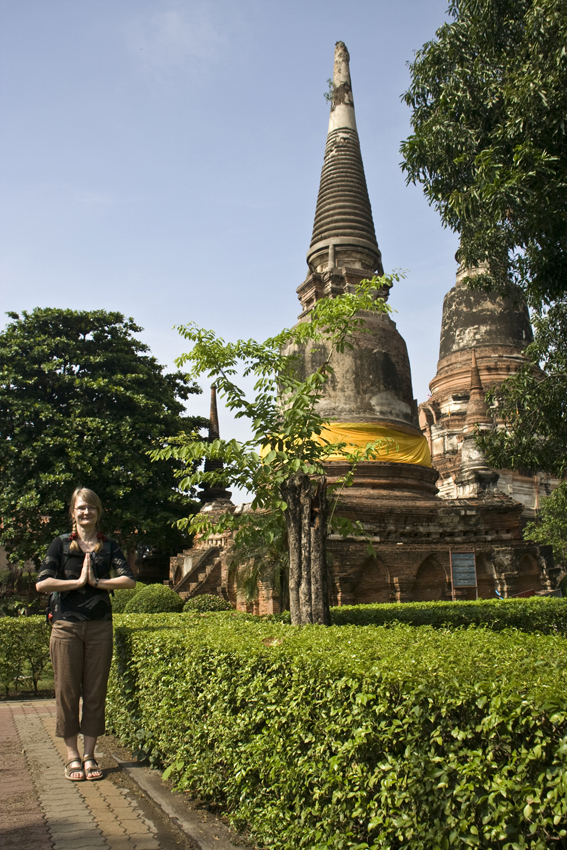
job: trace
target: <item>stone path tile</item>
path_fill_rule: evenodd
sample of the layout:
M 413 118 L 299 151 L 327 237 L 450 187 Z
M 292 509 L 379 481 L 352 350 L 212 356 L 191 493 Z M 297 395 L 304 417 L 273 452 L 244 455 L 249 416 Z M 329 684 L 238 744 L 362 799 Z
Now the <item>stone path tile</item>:
M 54 846 L 49 833 L 47 823 L 41 810 L 34 788 L 31 775 L 17 730 L 10 704 L 0 702 L 0 846 L 5 850 L 33 846 L 35 850 L 51 850 Z
M 159 850 L 159 844 L 154 838 L 154 828 L 145 818 L 133 801 L 129 800 L 111 783 L 103 781 L 86 781 L 78 784 L 78 790 L 90 812 L 97 821 L 107 838 L 122 838 L 124 846 L 133 848 L 139 838 L 147 839 L 151 844 L 152 850 Z M 62 759 L 65 759 L 66 752 L 63 741 L 55 736 L 55 720 L 50 718 L 43 721 L 45 728 Z
M 64 850 L 73 843 L 94 849 L 108 847 L 101 831 L 92 815 L 86 807 L 78 789 L 79 783 L 69 782 L 63 776 L 64 760 L 58 757 L 42 721 L 44 716 L 37 713 L 31 704 L 29 713 L 19 712 L 15 714 L 15 722 L 21 739 L 25 744 L 26 756 L 33 775 L 35 787 L 40 805 L 45 815 L 51 837 L 57 850 Z
M 30 846 L 37 850 L 165 850 L 157 839 L 155 826 L 144 815 L 134 800 L 129 798 L 127 790 L 118 788 L 108 780 L 73 782 L 64 779 L 66 752 L 63 740 L 55 737 L 55 706 L 52 700 L 24 703 L 15 702 L 0 704 L 0 845 L 3 850 L 18 850 Z

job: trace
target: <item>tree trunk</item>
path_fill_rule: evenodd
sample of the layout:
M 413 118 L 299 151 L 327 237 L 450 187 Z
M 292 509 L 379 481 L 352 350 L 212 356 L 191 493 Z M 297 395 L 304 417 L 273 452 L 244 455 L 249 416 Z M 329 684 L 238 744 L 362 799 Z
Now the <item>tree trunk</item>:
M 300 612 L 299 624 L 312 623 L 311 577 L 310 573 L 311 557 L 311 536 L 310 532 L 311 506 L 311 482 L 308 476 L 304 474 L 300 478 L 299 484 L 300 518 L 301 525 L 300 534 L 301 543 L 300 552 L 301 557 L 300 566 L 299 600 Z
M 282 499 L 287 503 L 286 519 L 288 538 L 289 564 L 289 591 L 290 611 L 292 624 L 299 624 L 300 603 L 299 598 L 299 588 L 301 577 L 301 509 L 298 488 L 298 483 L 290 479 L 281 487 Z
M 289 549 L 289 589 L 291 622 L 295 625 L 314 623 L 327 625 L 330 623 L 326 558 L 327 503 L 326 498 L 326 479 L 311 480 L 305 473 L 297 473 L 289 478 L 281 488 L 281 495 L 287 505 L 286 517 Z
M 322 625 L 330 625 L 328 577 L 326 557 L 327 521 L 327 485 L 325 477 L 321 477 L 317 482 L 312 482 L 316 485 L 311 502 L 311 594 L 312 622 Z

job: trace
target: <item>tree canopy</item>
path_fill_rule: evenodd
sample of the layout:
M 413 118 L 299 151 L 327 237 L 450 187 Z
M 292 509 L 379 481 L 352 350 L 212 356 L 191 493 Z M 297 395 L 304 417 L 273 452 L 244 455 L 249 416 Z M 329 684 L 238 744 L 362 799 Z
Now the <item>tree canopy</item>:
M 183 435 L 192 440 L 206 420 L 185 415 L 184 401 L 200 390 L 181 373 L 166 374 L 145 345 L 133 336 L 143 330 L 120 313 L 39 308 L 29 313 L 9 313 L 11 321 L 0 334 L 0 467 L 2 471 L 0 542 L 4 544 L 11 560 L 40 559 L 46 545 L 56 535 L 69 529 L 68 501 L 75 486 L 91 487 L 101 497 L 105 510 L 103 526 L 106 533 L 114 534 L 126 547 L 141 543 L 164 552 L 177 551 L 189 542 L 186 534 L 172 524 L 193 509 L 189 500 L 176 488 L 175 461 L 152 463 L 147 452 L 165 435 Z
M 505 290 L 511 281 L 520 285 L 533 308 L 560 298 L 567 288 L 567 148 L 565 119 L 567 114 L 567 5 L 564 0 L 449 0 L 449 13 L 453 20 L 437 30 L 436 39 L 423 45 L 410 65 L 411 83 L 403 98 L 412 109 L 413 134 L 402 143 L 403 164 L 409 182 L 422 183 L 427 199 L 438 209 L 443 222 L 461 235 L 460 259 L 470 268 L 488 262 L 492 285 Z

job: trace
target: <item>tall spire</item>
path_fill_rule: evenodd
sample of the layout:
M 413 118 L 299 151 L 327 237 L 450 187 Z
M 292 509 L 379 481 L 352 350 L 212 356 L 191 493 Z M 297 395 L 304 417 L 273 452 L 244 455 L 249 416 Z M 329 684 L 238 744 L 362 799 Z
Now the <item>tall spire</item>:
M 454 479 L 457 498 L 481 498 L 494 492 L 500 474 L 488 466 L 484 453 L 476 443 L 476 434 L 477 430 L 485 432 L 491 428 L 491 422 L 485 400 L 485 395 L 476 358 L 475 349 L 472 350 L 470 377 L 470 394 L 465 421 L 463 428 L 463 440 L 461 444 L 460 468 Z
M 492 424 L 485 399 L 485 395 L 476 358 L 475 349 L 472 350 L 471 367 L 470 394 L 465 421 L 463 429 L 465 433 L 475 431 L 478 426 L 483 431 L 491 428 Z
M 328 133 L 341 128 L 349 128 L 356 132 L 357 130 L 349 66 L 350 56 L 344 42 L 337 42 L 335 46 L 335 52 L 331 98 L 331 108 Z
M 211 392 L 208 442 L 211 443 L 220 438 L 219 424 L 216 393 L 216 385 L 211 385 Z M 210 485 L 206 482 L 201 485 L 202 492 L 199 495 L 200 501 L 204 503 L 213 502 L 219 500 L 230 500 L 232 494 L 219 485 Z M 205 459 L 204 472 L 210 472 L 224 469 L 222 460 Z
M 377 243 L 357 132 L 349 68 L 349 54 L 344 43 L 339 41 L 336 45 L 331 97 L 331 109 L 328 134 L 311 243 L 307 258 L 311 273 L 322 273 L 335 267 L 360 269 L 364 276 L 371 276 L 374 272 L 383 273 L 380 250 Z
M 212 384 L 211 388 L 210 411 L 209 441 L 211 442 L 219 438 L 220 434 L 218 414 L 216 392 L 216 385 Z

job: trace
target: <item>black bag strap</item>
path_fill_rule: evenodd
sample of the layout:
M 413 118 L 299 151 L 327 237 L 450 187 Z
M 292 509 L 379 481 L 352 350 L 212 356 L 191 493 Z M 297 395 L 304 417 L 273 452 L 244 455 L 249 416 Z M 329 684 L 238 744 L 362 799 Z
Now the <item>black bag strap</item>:
M 59 538 L 62 542 L 62 557 L 59 564 L 59 569 L 62 576 L 64 579 L 64 570 L 68 560 L 71 556 L 70 549 L 71 542 L 70 533 L 59 535 Z
M 112 541 L 110 539 L 106 538 L 104 540 L 103 538 L 103 543 L 105 554 L 107 555 L 109 563 L 109 569 L 111 564 L 112 556 L 112 544 L 111 546 Z

